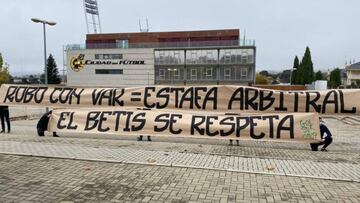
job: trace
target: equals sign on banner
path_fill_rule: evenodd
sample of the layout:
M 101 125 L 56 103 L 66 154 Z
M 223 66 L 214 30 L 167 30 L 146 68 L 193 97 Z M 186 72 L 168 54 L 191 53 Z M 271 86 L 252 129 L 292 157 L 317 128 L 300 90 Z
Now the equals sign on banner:
M 141 100 L 141 92 L 132 92 L 131 95 L 131 99 L 129 100 L 136 102 L 142 101 Z

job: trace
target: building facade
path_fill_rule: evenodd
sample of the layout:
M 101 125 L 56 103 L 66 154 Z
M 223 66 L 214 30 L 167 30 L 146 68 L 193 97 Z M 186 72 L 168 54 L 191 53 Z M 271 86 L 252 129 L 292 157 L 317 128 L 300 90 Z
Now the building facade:
M 229 30 L 187 31 L 179 32 L 157 32 L 135 33 L 97 34 L 88 34 L 85 46 L 77 45 L 68 45 L 66 49 L 67 67 L 67 84 L 73 86 L 128 86 L 161 85 L 216 84 L 248 84 L 254 83 L 255 75 L 256 48 L 253 40 L 239 40 L 239 29 Z
M 134 49 L 90 49 L 68 50 L 67 53 L 67 76 L 67 85 L 74 86 L 100 86 L 104 87 L 133 86 L 141 86 L 154 84 L 154 50 L 149 48 L 138 48 Z
M 346 74 L 346 85 L 349 85 L 356 84 L 360 83 L 360 62 L 358 62 L 346 66 L 345 68 Z

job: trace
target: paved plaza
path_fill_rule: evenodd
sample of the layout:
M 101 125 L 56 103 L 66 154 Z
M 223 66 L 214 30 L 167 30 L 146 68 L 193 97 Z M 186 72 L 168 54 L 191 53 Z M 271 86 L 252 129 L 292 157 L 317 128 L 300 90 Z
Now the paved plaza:
M 0 134 L 0 202 L 7 202 L 360 202 L 360 125 L 356 122 L 358 118 L 327 118 L 326 122 L 334 135 L 334 142 L 329 148 L 329 152 L 311 152 L 308 144 L 296 143 L 241 141 L 239 146 L 229 146 L 227 141 L 165 137 L 154 137 L 152 142 L 138 142 L 134 136 L 83 134 L 61 134 L 59 138 L 54 138 L 49 135 L 45 137 L 37 137 L 35 130 L 36 120 L 21 120 L 13 121 L 13 130 L 11 134 Z

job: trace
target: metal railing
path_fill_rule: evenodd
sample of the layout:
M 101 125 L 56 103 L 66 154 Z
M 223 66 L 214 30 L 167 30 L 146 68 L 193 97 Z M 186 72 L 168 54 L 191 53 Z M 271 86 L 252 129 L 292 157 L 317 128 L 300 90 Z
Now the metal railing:
M 165 42 L 143 43 L 129 43 L 125 47 L 123 43 L 98 43 L 76 44 L 71 44 L 65 45 L 65 50 L 72 50 L 95 49 L 104 49 L 121 48 L 125 49 L 130 48 L 181 48 L 204 47 L 226 47 L 249 46 L 255 46 L 255 40 L 249 39 L 242 39 L 238 40 L 227 40 L 205 41 L 191 41 L 169 42 Z

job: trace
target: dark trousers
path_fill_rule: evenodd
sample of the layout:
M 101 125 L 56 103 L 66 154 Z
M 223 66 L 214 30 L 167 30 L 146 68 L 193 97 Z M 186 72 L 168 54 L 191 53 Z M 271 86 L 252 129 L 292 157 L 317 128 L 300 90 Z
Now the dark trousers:
M 322 148 L 324 149 L 332 143 L 333 139 L 334 138 L 329 137 L 331 138 L 326 138 L 325 140 L 318 143 L 310 143 L 310 144 L 312 151 L 318 151 L 318 146 L 324 145 Z
M 7 129 L 9 133 L 11 129 L 10 125 L 9 110 L 7 109 L 4 110 L 1 110 L 0 114 L 1 124 L 2 130 L 4 133 L 5 129 L 5 120 L 7 124 Z
M 38 137 L 39 136 L 44 136 L 44 130 L 43 130 L 39 128 L 37 128 Z
M 44 136 L 45 134 L 44 135 L 45 131 L 43 129 L 37 128 L 38 137 L 39 136 Z M 53 132 L 53 136 L 57 136 L 56 132 Z
M 140 135 L 138 138 L 139 142 L 140 141 L 143 139 L 143 135 Z M 148 140 L 151 141 L 151 137 L 149 136 L 147 136 Z

